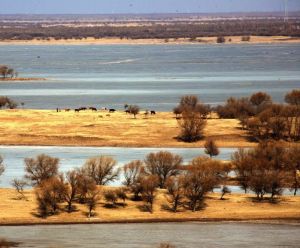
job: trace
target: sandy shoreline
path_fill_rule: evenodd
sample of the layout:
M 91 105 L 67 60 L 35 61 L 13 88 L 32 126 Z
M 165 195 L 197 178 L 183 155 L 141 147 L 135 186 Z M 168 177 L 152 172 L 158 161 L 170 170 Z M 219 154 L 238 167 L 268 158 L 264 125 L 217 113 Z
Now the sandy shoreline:
M 1 40 L 0 45 L 160 45 L 164 44 L 169 45 L 193 45 L 197 44 L 201 45 L 206 44 L 216 44 L 216 37 L 199 37 L 194 40 L 187 38 L 171 39 L 123 39 L 116 37 L 114 38 L 101 38 L 97 39 L 93 38 L 85 38 L 80 40 L 74 39 L 65 39 L 58 40 L 54 39 L 44 40 Z M 249 41 L 241 41 L 242 36 L 225 36 L 226 42 L 222 44 L 265 44 L 288 43 L 300 43 L 300 37 L 278 36 L 251 36 Z
M 265 222 L 282 223 L 287 222 L 300 223 L 300 196 L 282 196 L 277 204 L 271 203 L 267 200 L 262 202 L 255 202 L 253 194 L 230 194 L 225 196 L 225 200 L 220 200 L 220 193 L 209 193 L 205 199 L 205 207 L 201 210 L 193 212 L 181 207 L 177 213 L 172 212 L 162 207 L 168 204 L 164 190 L 158 190 L 156 198 L 154 202 L 154 212 L 152 213 L 141 211 L 141 207 L 145 203 L 138 201 L 126 200 L 126 207 L 118 206 L 115 208 L 106 208 L 106 203 L 102 196 L 95 211 L 96 216 L 89 218 L 87 216 L 87 206 L 75 202 L 76 212 L 68 213 L 63 210 L 66 204 L 60 204 L 60 209 L 58 214 L 43 218 L 37 217 L 37 205 L 34 192 L 33 190 L 25 190 L 26 200 L 17 199 L 17 195 L 15 189 L 8 189 L 0 188 L 0 225 L 59 225 L 82 224 L 115 224 L 138 223 L 151 223 L 172 222 L 176 223 L 185 222 L 250 222 L 261 223 Z M 106 189 L 104 187 L 101 191 Z
M 3 82 L 12 82 L 10 81 L 16 82 L 31 81 L 46 81 L 46 78 L 0 78 L 0 83 Z
M 260 224 L 284 225 L 288 224 L 295 225 L 300 225 L 300 217 L 282 218 L 275 218 L 269 217 L 271 218 L 257 218 L 253 219 L 233 218 L 232 219 L 228 218 L 187 218 L 179 219 L 173 218 L 167 219 L 169 218 L 163 219 L 140 219 L 124 220 L 102 221 L 96 221 L 92 219 L 87 221 L 67 222 L 69 221 L 45 222 L 13 222 L 1 223 L 0 221 L 0 226 L 29 226 L 38 225 L 42 226 L 55 225 L 81 225 L 86 224 L 84 225 L 104 224 L 102 225 L 109 224 L 136 224 L 167 223 L 185 223 L 189 222 L 200 223 L 237 223 Z

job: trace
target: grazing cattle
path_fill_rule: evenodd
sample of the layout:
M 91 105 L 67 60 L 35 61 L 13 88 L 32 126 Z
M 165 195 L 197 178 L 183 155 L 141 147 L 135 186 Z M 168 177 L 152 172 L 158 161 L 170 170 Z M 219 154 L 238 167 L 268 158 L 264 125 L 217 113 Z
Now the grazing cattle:
M 80 112 L 80 109 L 75 109 L 75 112 Z
M 128 114 L 131 112 L 129 110 L 125 110 L 125 113 Z
M 113 113 L 117 110 L 114 109 L 109 109 L 109 113 Z
M 79 111 L 86 110 L 88 109 L 85 107 L 81 107 L 77 109 L 79 109 Z
M 156 111 L 152 110 L 150 111 L 151 115 L 156 115 Z
M 69 112 L 71 110 L 69 109 L 65 109 L 65 112 Z
M 93 107 L 89 107 L 89 109 L 93 111 L 97 111 L 97 108 Z

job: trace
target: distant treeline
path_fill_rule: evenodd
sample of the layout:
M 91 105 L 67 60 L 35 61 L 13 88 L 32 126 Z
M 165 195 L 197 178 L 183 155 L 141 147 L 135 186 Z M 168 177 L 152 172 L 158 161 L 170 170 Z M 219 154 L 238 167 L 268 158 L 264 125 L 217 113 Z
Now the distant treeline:
M 164 24 L 153 22 L 149 25 L 141 26 L 126 26 L 126 23 L 120 26 L 114 26 L 108 23 L 103 26 L 92 26 L 76 27 L 77 22 L 72 26 L 67 26 L 60 24 L 52 26 L 47 26 L 47 23 L 30 23 L 0 22 L 0 40 L 8 39 L 13 40 L 50 39 L 48 38 L 61 39 L 80 39 L 90 37 L 98 38 L 111 37 L 118 37 L 128 39 L 136 39 L 157 38 L 161 39 L 174 38 L 190 38 L 210 36 L 244 36 L 248 35 L 263 36 L 287 36 L 300 37 L 300 19 L 293 19 L 288 22 L 278 19 L 260 19 L 258 20 L 236 20 L 197 22 L 175 22 Z

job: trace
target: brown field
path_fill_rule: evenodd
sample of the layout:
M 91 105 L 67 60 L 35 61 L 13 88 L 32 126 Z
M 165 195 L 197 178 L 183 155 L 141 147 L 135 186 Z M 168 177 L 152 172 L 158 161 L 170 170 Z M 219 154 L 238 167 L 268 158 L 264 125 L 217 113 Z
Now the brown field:
M 164 192 L 160 190 L 154 205 L 154 213 L 143 212 L 140 207 L 143 206 L 143 202 L 134 202 L 127 199 L 125 207 L 119 206 L 116 208 L 107 208 L 103 199 L 98 203 L 95 216 L 91 218 L 87 218 L 87 209 L 85 205 L 76 204 L 77 211 L 70 213 L 63 211 L 65 204 L 60 206 L 61 210 L 58 214 L 47 218 L 38 218 L 37 213 L 35 197 L 33 190 L 26 190 L 26 194 L 27 200 L 19 200 L 16 193 L 13 189 L 0 189 L 0 225 L 9 224 L 26 224 L 59 223 L 84 223 L 129 222 L 148 222 L 171 221 L 240 221 L 263 220 L 289 220 L 300 221 L 300 197 L 287 196 L 280 198 L 277 204 L 266 201 L 260 203 L 255 201 L 252 195 L 242 195 L 236 194 L 226 195 L 224 200 L 220 200 L 220 195 L 216 193 L 212 193 L 207 196 L 204 209 L 194 212 L 181 208 L 179 212 L 174 213 L 161 207 L 168 203 L 165 196 Z
M 198 37 L 197 40 L 190 40 L 189 38 L 167 39 L 167 43 L 165 39 L 121 39 L 117 37 L 105 38 L 100 38 L 98 39 L 90 37 L 91 38 L 84 38 L 80 40 L 76 39 L 65 39 L 55 40 L 54 38 L 47 40 L 39 40 L 35 39 L 31 40 L 1 40 L 0 45 L 105 45 L 112 44 L 110 45 L 127 44 L 145 45 L 154 44 L 216 44 L 216 37 Z M 241 39 L 242 36 L 225 36 L 226 44 L 260 44 L 264 43 L 268 44 L 273 43 L 300 43 L 300 38 L 287 36 L 251 36 L 251 37 L 249 42 L 242 42 Z M 228 40 L 231 39 L 231 41 Z
M 160 112 L 153 116 L 145 118 L 143 114 L 139 114 L 135 120 L 132 115 L 127 115 L 123 112 L 119 111 L 110 114 L 106 111 L 93 112 L 89 110 L 76 113 L 72 110 L 68 112 L 63 111 L 58 113 L 54 110 L 0 110 L 0 145 L 36 145 L 81 146 L 102 146 L 125 147 L 203 147 L 204 140 L 193 143 L 187 143 L 179 141 L 176 138 L 180 132 L 175 116 L 169 112 Z M 251 142 L 249 137 L 246 131 L 241 129 L 239 121 L 235 119 L 208 119 L 205 131 L 205 138 L 211 137 L 215 139 L 219 147 L 248 147 L 255 146 L 256 142 Z

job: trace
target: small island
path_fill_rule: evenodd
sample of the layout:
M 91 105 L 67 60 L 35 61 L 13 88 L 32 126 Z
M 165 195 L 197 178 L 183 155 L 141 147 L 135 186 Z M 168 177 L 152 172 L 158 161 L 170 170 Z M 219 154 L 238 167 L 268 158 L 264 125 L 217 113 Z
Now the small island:
M 6 65 L 0 65 L 0 82 L 3 81 L 43 81 L 47 79 L 43 78 L 19 77 L 19 73 L 13 68 Z

